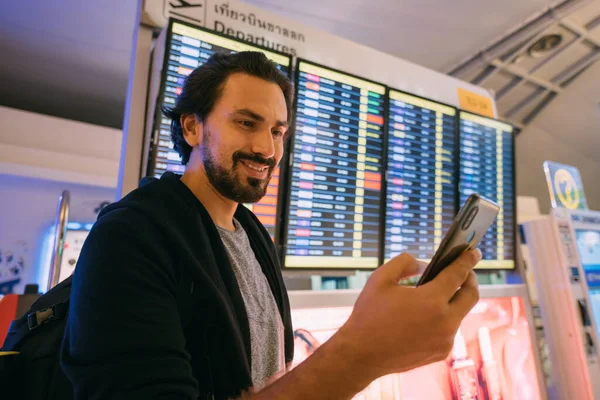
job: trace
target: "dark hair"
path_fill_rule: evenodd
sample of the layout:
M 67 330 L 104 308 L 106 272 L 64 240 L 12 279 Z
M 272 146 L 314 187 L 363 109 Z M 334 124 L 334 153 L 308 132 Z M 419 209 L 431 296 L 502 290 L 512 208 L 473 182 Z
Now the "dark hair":
M 161 106 L 162 113 L 171 120 L 171 138 L 173 142 L 175 151 L 179 153 L 182 158 L 182 164 L 188 164 L 192 147 L 188 145 L 184 138 L 180 119 L 183 114 L 196 114 L 203 122 L 212 110 L 216 102 L 221 96 L 226 79 L 233 73 L 244 73 L 278 84 L 284 94 L 288 115 L 288 123 L 292 122 L 292 108 L 293 86 L 289 78 L 279 71 L 276 64 L 270 60 L 261 52 L 246 51 L 228 55 L 216 53 L 203 64 L 197 68 L 185 79 L 181 94 L 177 97 L 176 105 L 172 108 Z

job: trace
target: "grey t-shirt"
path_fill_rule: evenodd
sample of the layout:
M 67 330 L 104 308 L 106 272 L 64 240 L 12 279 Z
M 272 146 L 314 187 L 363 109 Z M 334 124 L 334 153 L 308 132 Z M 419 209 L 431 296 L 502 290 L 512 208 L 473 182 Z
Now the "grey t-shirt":
M 248 317 L 251 337 L 251 367 L 253 384 L 256 389 L 260 389 L 267 379 L 285 370 L 284 332 L 284 328 L 278 308 L 268 282 L 260 266 L 252 249 L 246 232 L 234 218 L 235 231 L 229 231 L 217 226 L 221 238 L 224 244 L 243 298 Z

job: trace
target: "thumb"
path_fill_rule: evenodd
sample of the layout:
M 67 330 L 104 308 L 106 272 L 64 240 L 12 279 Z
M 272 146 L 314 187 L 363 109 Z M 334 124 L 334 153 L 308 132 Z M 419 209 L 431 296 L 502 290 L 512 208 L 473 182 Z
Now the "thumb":
M 402 280 L 420 273 L 424 268 L 424 264 L 420 262 L 412 256 L 406 253 L 402 253 L 377 269 L 374 274 L 378 277 L 375 278 L 384 282 L 390 282 L 397 284 Z

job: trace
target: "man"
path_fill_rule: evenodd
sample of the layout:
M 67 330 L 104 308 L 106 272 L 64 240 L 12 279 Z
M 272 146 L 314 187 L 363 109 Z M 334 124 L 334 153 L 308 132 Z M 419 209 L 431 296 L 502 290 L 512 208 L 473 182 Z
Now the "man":
M 348 399 L 379 376 L 411 369 L 447 357 L 460 322 L 479 298 L 472 268 L 480 258 L 480 252 L 467 252 L 433 281 L 417 289 L 398 286 L 399 279 L 418 273 L 418 262 L 408 255 L 401 255 L 375 271 L 356 304 L 353 314 L 341 330 L 296 368 L 276 380 L 293 358 L 293 338 L 288 300 L 274 248 L 264 227 L 241 203 L 258 201 L 265 193 L 272 171 L 281 160 L 291 118 L 292 85 L 262 53 L 246 52 L 228 56 L 216 55 L 188 76 L 175 107 L 164 112 L 172 121 L 172 139 L 187 168 L 181 177 L 166 173 L 160 180 L 154 179 L 102 211 L 85 244 L 74 276 L 69 317 L 60 362 L 74 386 L 77 399 L 191 399 L 247 397 L 251 399 Z

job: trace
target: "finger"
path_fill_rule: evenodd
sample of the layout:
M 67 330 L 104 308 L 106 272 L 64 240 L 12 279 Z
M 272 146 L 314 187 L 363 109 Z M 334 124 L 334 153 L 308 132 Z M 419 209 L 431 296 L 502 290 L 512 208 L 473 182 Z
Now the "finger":
M 464 281 L 459 290 L 455 294 L 451 300 L 450 303 L 451 308 L 462 320 L 475 305 L 479 299 L 478 281 L 475 274 L 472 270 L 468 276 L 466 281 Z
M 426 269 L 428 265 L 428 263 L 417 259 L 418 267 L 418 271 L 414 274 L 417 275 L 422 275 Z
M 481 252 L 478 250 L 471 250 L 463 253 L 454 261 L 444 269 L 430 282 L 424 286 L 429 286 L 431 291 L 432 290 L 450 299 L 454 296 L 458 288 L 466 281 L 469 274 L 475 266 L 481 259 Z
M 374 272 L 373 276 L 377 279 L 383 282 L 388 282 L 396 284 L 402 280 L 415 275 L 419 273 L 421 265 L 414 257 L 406 253 L 403 253 L 381 266 Z

